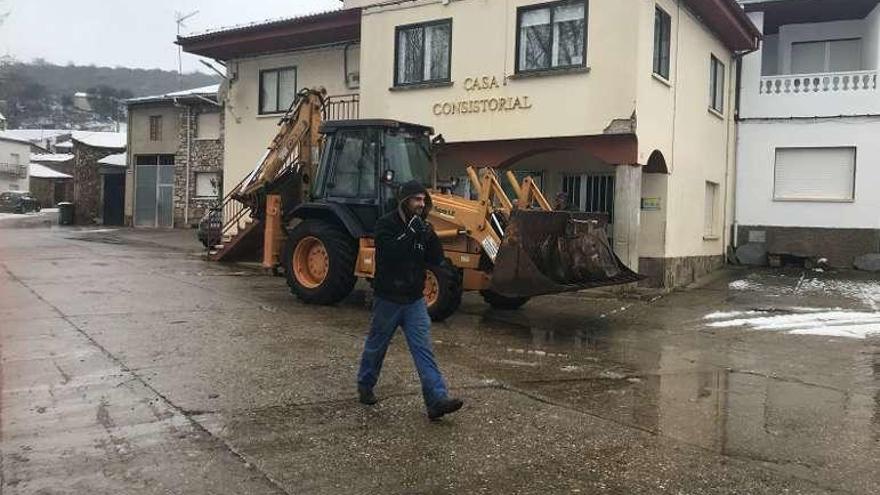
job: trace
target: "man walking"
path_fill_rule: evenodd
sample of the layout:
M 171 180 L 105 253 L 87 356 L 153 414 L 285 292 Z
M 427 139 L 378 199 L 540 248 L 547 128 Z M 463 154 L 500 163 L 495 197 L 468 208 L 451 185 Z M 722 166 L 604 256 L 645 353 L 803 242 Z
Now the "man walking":
M 463 404 L 461 400 L 449 398 L 445 382 L 435 360 L 430 339 L 430 319 L 423 293 L 427 266 L 444 263 L 444 255 L 439 239 L 425 219 L 432 206 L 430 197 L 424 187 L 415 180 L 403 185 L 398 196 L 398 208 L 380 218 L 375 227 L 376 265 L 374 284 L 375 297 L 370 332 L 366 340 L 358 376 L 358 394 L 361 403 L 371 405 L 377 402 L 373 389 L 378 381 L 386 351 L 398 326 L 402 327 L 411 354 L 419 375 L 428 416 L 432 421 L 459 410 Z

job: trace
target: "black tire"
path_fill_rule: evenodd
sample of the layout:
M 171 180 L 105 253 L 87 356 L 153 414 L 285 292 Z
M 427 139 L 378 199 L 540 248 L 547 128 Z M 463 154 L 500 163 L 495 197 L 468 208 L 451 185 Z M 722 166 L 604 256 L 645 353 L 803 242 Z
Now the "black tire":
M 463 291 L 461 271 L 450 263 L 448 262 L 438 266 L 431 266 L 428 268 L 434 275 L 438 282 L 438 297 L 434 304 L 428 305 L 428 312 L 432 320 L 438 322 L 443 321 L 456 312 L 461 304 Z
M 310 304 L 331 305 L 339 302 L 351 293 L 356 282 L 354 273 L 358 250 L 357 243 L 346 231 L 335 225 L 318 220 L 306 220 L 295 227 L 288 237 L 283 252 L 283 262 L 285 270 L 285 277 L 292 293 L 303 301 Z M 328 273 L 321 284 L 315 287 L 309 287 L 298 280 L 293 264 L 293 258 L 297 244 L 302 240 L 309 237 L 314 237 L 321 241 L 329 259 Z
M 486 303 L 496 309 L 511 310 L 518 309 L 527 303 L 530 299 L 529 297 L 507 297 L 490 290 L 481 290 L 480 293 Z

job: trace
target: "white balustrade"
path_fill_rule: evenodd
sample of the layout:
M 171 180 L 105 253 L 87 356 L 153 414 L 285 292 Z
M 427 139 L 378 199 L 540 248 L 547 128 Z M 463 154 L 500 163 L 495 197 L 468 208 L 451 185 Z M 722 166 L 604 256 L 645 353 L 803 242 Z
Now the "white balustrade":
M 813 74 L 802 74 L 767 76 L 761 77 L 760 94 L 783 94 L 843 92 L 872 91 L 877 89 L 877 71 L 873 70 L 863 71 L 840 72 Z

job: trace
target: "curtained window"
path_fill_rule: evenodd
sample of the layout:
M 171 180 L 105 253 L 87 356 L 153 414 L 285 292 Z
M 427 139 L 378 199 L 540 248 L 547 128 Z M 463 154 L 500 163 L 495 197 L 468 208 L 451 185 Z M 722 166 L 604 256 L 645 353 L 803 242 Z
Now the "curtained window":
M 449 19 L 422 24 L 397 27 L 395 54 L 395 86 L 405 85 L 432 82 L 444 82 L 450 80 L 451 39 L 452 21 Z
M 544 70 L 548 69 L 585 66 L 586 38 L 586 22 L 587 2 L 582 0 L 574 1 L 569 0 L 535 7 L 526 7 L 518 9 L 518 20 L 517 43 L 518 49 L 517 72 Z

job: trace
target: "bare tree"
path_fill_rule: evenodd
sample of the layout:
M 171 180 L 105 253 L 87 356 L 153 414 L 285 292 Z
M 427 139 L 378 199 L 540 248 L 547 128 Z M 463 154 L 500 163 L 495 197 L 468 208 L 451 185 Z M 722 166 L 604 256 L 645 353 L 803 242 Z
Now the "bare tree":
M 6 0 L 0 0 L 0 26 L 2 26 L 7 18 L 11 15 L 11 10 L 8 10 L 5 8 Z

